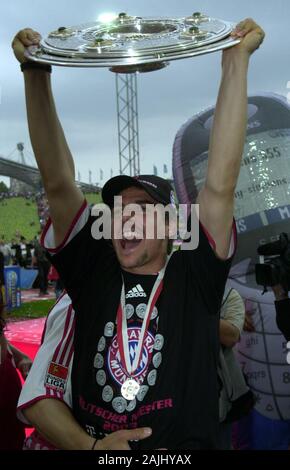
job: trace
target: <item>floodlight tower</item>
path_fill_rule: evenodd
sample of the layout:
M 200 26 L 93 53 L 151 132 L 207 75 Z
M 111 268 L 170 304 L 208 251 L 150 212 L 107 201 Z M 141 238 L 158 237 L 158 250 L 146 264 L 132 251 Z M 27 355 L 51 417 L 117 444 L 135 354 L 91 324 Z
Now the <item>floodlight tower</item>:
M 22 143 L 18 143 L 17 145 L 17 149 L 19 152 L 20 159 L 20 163 L 23 163 L 21 164 L 26 165 L 26 163 L 24 155 L 24 144 Z
M 119 168 L 120 174 L 128 174 L 131 176 L 140 175 L 139 140 L 138 113 L 137 78 L 136 73 L 119 73 L 118 67 L 112 67 L 110 70 L 115 73 L 117 109 L 118 133 L 119 157 Z M 106 25 L 110 25 L 118 18 L 122 22 L 129 16 L 123 12 L 118 15 L 113 12 L 105 12 L 98 16 L 98 21 Z
M 116 73 L 116 87 L 117 107 L 118 129 L 119 157 L 119 164 L 120 174 L 128 174 L 131 176 L 136 176 L 140 174 L 139 136 L 138 113 L 137 73 L 131 73 L 125 74 L 121 73 Z

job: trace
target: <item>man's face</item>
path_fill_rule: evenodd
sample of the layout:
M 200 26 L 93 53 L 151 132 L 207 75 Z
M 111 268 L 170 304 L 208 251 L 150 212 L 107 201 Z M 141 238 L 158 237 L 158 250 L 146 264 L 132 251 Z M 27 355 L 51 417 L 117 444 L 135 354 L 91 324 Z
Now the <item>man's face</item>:
M 163 266 L 166 255 L 168 239 L 157 239 L 156 230 L 156 217 L 153 215 L 146 215 L 146 205 L 156 204 L 152 197 L 148 195 L 146 191 L 141 188 L 135 187 L 130 187 L 119 194 L 122 198 L 122 209 L 131 204 L 137 204 L 141 209 L 136 214 L 126 215 L 112 212 L 113 224 L 113 232 L 112 241 L 118 259 L 122 268 L 138 272 L 138 268 L 148 267 L 149 271 L 151 267 L 153 272 L 158 270 Z M 149 225 L 153 232 L 154 238 L 150 239 L 146 239 L 146 228 L 149 229 Z M 134 238 L 132 239 L 131 231 L 135 232 Z M 132 225 L 132 218 L 134 218 L 134 225 Z

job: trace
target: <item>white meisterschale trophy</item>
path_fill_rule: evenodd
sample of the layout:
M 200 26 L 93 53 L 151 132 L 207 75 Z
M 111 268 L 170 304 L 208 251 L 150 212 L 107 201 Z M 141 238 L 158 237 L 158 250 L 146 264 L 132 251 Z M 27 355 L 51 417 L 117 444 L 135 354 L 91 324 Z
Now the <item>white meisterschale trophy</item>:
M 240 40 L 230 36 L 236 24 L 219 19 L 211 18 L 199 12 L 195 12 L 190 16 L 181 18 L 139 17 L 121 13 L 110 18 L 76 26 L 68 27 L 62 26 L 53 31 L 45 38 L 41 42 L 39 46 L 32 46 L 26 51 L 27 58 L 36 62 L 53 65 L 77 67 L 106 67 L 116 73 L 149 72 L 163 68 L 172 60 L 184 59 L 225 49 L 237 44 Z

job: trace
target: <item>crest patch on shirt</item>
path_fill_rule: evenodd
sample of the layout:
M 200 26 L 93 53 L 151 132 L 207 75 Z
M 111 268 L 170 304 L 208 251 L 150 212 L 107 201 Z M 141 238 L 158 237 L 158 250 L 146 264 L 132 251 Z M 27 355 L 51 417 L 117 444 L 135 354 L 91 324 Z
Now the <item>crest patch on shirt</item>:
M 46 376 L 45 383 L 46 387 L 59 390 L 64 392 L 67 380 L 68 374 L 68 368 L 56 363 L 51 362 L 48 369 Z

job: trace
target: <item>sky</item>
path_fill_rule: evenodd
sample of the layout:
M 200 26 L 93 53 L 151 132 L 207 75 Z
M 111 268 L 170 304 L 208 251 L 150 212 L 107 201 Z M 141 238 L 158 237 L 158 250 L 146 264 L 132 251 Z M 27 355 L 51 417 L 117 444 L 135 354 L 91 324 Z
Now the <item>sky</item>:
M 27 126 L 22 75 L 12 52 L 10 44 L 16 32 L 25 27 L 32 27 L 44 36 L 61 25 L 75 25 L 94 20 L 103 12 L 117 12 L 124 11 L 131 15 L 148 16 L 185 17 L 196 11 L 201 11 L 210 16 L 236 22 L 247 17 L 253 17 L 266 30 L 266 38 L 263 45 L 251 60 L 249 75 L 249 94 L 260 92 L 275 92 L 286 96 L 290 91 L 286 86 L 290 79 L 290 45 L 289 32 L 290 0 L 198 0 L 159 0 L 125 0 L 121 1 L 113 0 L 12 0 L 8 2 L 1 0 L 0 5 L 0 155 L 6 157 L 16 148 L 17 142 L 23 142 L 29 158 L 28 163 L 33 163 L 32 151 Z M 154 164 L 162 177 L 163 165 L 167 165 L 171 174 L 172 148 L 175 135 L 184 122 L 196 113 L 215 103 L 220 79 L 220 52 L 195 58 L 171 62 L 170 66 L 161 71 L 138 75 L 138 96 L 140 155 L 141 174 L 152 173 Z M 82 69 L 53 67 L 53 89 L 60 118 L 75 161 L 76 171 L 80 172 L 82 181 L 89 182 L 89 170 L 92 170 L 92 182 L 103 184 L 110 176 L 112 168 L 114 176 L 119 173 L 119 164 L 115 77 L 108 69 Z M 100 168 L 104 173 L 104 181 L 100 181 Z M 0 176 L 0 180 L 8 181 Z

